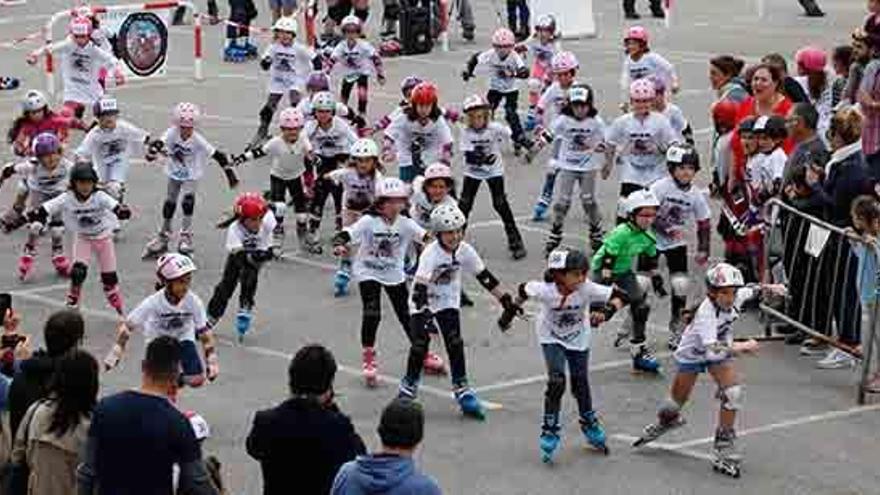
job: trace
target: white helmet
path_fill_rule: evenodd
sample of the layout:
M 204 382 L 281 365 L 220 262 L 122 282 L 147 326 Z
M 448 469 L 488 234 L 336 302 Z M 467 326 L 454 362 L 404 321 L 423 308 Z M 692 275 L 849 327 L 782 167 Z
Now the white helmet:
M 730 264 L 721 262 L 710 268 L 706 273 L 706 282 L 709 287 L 714 288 L 737 287 L 741 287 L 745 285 L 743 276 L 740 270 Z
M 346 15 L 342 20 L 340 24 L 340 28 L 344 31 L 348 27 L 356 27 L 359 31 L 362 27 L 362 22 L 360 18 L 354 15 Z
M 438 162 L 430 165 L 425 169 L 423 176 L 425 182 L 435 179 L 441 178 L 442 179 L 452 180 L 452 173 L 450 167 L 443 163 Z
M 375 141 L 369 138 L 361 138 L 354 142 L 351 147 L 349 153 L 352 158 L 360 158 L 379 157 L 379 148 Z
M 633 192 L 626 198 L 626 213 L 629 215 L 633 214 L 638 209 L 650 207 L 658 208 L 661 205 L 655 195 L 649 190 L 642 189 Z
M 206 420 L 199 414 L 193 411 L 186 411 L 184 414 L 188 419 L 193 430 L 197 441 L 201 441 L 210 437 L 210 427 Z
M 275 31 L 282 31 L 289 32 L 296 35 L 298 26 L 295 18 L 291 16 L 282 16 L 277 19 L 273 25 L 272 29 Z
M 430 219 L 431 229 L 436 232 L 445 232 L 459 230 L 465 225 L 466 221 L 465 215 L 456 205 L 450 204 L 443 204 L 438 206 L 431 212 Z
M 315 111 L 330 111 L 335 112 L 336 108 L 336 102 L 332 93 L 328 91 L 322 91 L 314 94 L 311 101 L 312 109 Z
M 486 109 L 490 108 L 490 105 L 486 99 L 479 95 L 475 94 L 467 97 L 464 101 L 462 107 L 464 112 L 469 112 L 476 109 Z
M 24 100 L 22 102 L 22 110 L 25 112 L 36 111 L 47 107 L 48 105 L 47 99 L 43 93 L 37 90 L 31 90 L 26 93 Z
M 376 184 L 376 198 L 388 198 L 407 199 L 409 196 L 408 186 L 404 182 L 397 178 L 391 177 L 386 177 Z
M 183 127 L 195 127 L 200 116 L 200 111 L 197 105 L 189 102 L 180 102 L 175 108 L 173 114 L 173 120 L 176 125 Z
M 299 109 L 292 107 L 287 107 L 279 114 L 279 126 L 284 129 L 298 129 L 303 127 L 305 118 Z
M 652 81 L 646 78 L 638 79 L 632 82 L 629 89 L 629 95 L 631 99 L 638 100 L 650 100 L 656 98 L 656 90 Z
M 191 258 L 185 255 L 178 253 L 168 253 L 161 256 L 157 262 L 157 273 L 161 279 L 168 281 L 177 279 L 196 270 L 196 266 Z

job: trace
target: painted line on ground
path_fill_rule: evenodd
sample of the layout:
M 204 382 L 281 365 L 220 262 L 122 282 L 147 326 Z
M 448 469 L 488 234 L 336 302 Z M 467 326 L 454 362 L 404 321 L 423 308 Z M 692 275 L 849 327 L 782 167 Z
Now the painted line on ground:
M 46 292 L 50 292 L 56 290 L 60 290 L 69 288 L 69 283 L 59 283 L 46 286 L 42 286 L 18 290 L 8 291 L 9 294 L 13 296 L 25 296 L 33 294 L 38 294 Z
M 658 442 L 652 442 L 641 447 L 632 447 L 635 449 L 660 450 L 669 452 L 691 458 L 712 462 L 714 459 L 710 453 L 697 451 L 689 449 L 677 448 L 674 444 L 670 444 Z M 612 434 L 609 438 L 626 443 L 630 446 L 640 437 L 626 434 Z
M 274 349 L 259 346 L 247 345 L 241 345 L 226 337 L 218 336 L 218 342 L 228 347 L 236 347 L 257 355 L 280 358 L 287 360 L 291 358 L 292 354 Z M 65 303 L 33 292 L 23 291 L 12 291 L 12 295 L 23 299 L 57 308 L 68 308 Z M 113 312 L 82 307 L 79 310 L 82 314 L 115 322 L 119 321 L 120 316 Z M 419 391 L 434 396 L 454 399 L 453 392 L 426 385 L 420 385 Z M 343 373 L 357 377 L 361 376 L 361 368 L 339 364 L 338 369 Z M 390 375 L 378 375 L 379 382 L 395 385 L 399 384 L 401 379 Z M 481 399 L 482 403 L 487 410 L 499 410 L 503 408 L 502 404 Z M 38 290 L 49 290 L 49 287 L 42 287 Z

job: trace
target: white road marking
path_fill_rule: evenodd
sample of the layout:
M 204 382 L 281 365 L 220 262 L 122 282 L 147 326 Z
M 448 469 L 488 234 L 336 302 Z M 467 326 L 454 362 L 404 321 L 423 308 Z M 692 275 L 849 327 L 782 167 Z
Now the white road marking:
M 226 337 L 218 336 L 218 341 L 229 347 L 236 347 L 257 355 L 280 358 L 288 360 L 292 357 L 290 353 L 269 348 L 250 345 L 241 345 Z M 25 290 L 11 292 L 15 297 L 57 308 L 67 308 L 67 305 L 63 302 Z M 119 315 L 113 312 L 83 307 L 79 307 L 82 314 L 115 322 L 119 320 Z M 444 398 L 454 398 L 453 392 L 426 385 L 420 385 L 419 390 L 427 394 Z M 339 371 L 352 376 L 361 376 L 361 368 L 344 365 L 338 365 Z M 400 383 L 400 378 L 388 375 L 379 375 L 379 381 L 390 384 L 395 385 Z M 503 408 L 502 404 L 480 399 L 483 406 L 489 410 L 499 410 Z M 42 287 L 36 290 L 44 291 L 50 288 Z
M 661 450 L 692 458 L 711 462 L 714 460 L 712 455 L 707 452 L 701 452 L 693 450 L 677 448 L 675 445 L 671 444 L 656 442 L 652 442 L 639 448 L 640 449 L 648 449 Z M 627 443 L 631 446 L 639 437 L 626 434 L 612 434 L 609 438 Z
M 69 287 L 69 283 L 59 283 L 51 285 L 36 287 L 18 290 L 9 291 L 7 292 L 13 296 L 24 296 L 32 294 L 37 294 L 46 292 L 50 292 L 56 290 L 66 289 Z

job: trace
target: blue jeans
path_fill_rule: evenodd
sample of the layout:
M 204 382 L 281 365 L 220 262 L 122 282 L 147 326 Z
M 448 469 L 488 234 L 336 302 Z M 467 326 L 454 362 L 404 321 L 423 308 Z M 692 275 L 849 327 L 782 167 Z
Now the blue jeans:
M 565 371 L 567 362 L 571 383 L 571 391 L 577 402 L 580 415 L 583 416 L 592 410 L 592 403 L 588 375 L 589 349 L 582 351 L 570 350 L 559 344 L 541 344 L 542 349 L 548 374 L 548 382 L 545 394 L 544 415 L 559 415 L 561 399 L 565 389 L 566 376 Z

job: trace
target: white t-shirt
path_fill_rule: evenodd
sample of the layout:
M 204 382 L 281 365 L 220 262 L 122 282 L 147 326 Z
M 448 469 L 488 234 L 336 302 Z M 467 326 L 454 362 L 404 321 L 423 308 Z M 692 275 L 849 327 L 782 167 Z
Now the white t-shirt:
M 160 336 L 170 336 L 180 341 L 195 341 L 196 330 L 205 328 L 207 323 L 205 308 L 200 298 L 190 289 L 177 305 L 173 305 L 167 300 L 164 288 L 143 300 L 134 310 L 129 313 L 126 320 L 129 326 L 143 329 L 145 340 L 148 343 Z
M 728 311 L 721 310 L 707 297 L 699 306 L 692 321 L 684 330 L 678 346 L 674 352 L 674 357 L 678 363 L 706 363 L 719 360 L 718 358 L 712 359 L 707 353 L 707 349 L 714 344 L 721 343 L 729 347 L 733 344 L 734 338 L 731 324 L 739 317 L 739 308 L 747 301 L 757 295 L 756 289 L 745 287 L 737 290 L 734 306 Z
M 474 248 L 465 242 L 461 242 L 454 255 L 443 248 L 437 241 L 433 241 L 425 247 L 419 258 L 418 268 L 414 278 L 416 282 L 424 283 L 428 288 L 428 307 L 430 311 L 437 312 L 446 309 L 460 309 L 461 279 L 462 270 L 475 275 L 485 270 L 485 264 Z M 410 303 L 411 310 L 416 310 L 411 298 Z
M 683 135 L 684 130 L 688 127 L 688 122 L 680 108 L 676 105 L 672 103 L 667 103 L 665 108 L 662 113 L 669 121 L 670 125 L 675 133 L 677 141 L 684 143 L 685 139 Z
M 642 55 L 638 61 L 634 61 L 629 55 L 625 55 L 621 77 L 621 86 L 625 93 L 628 93 L 630 84 L 636 80 L 656 75 L 661 78 L 665 84 L 666 88 L 671 89 L 676 78 L 674 66 L 662 56 L 652 51 Z
M 62 158 L 58 165 L 51 171 L 41 165 L 36 158 L 31 158 L 26 161 L 20 162 L 13 165 L 14 172 L 19 175 L 24 177 L 29 190 L 38 192 L 45 195 L 54 196 L 64 192 L 69 188 L 68 174 L 72 164 L 68 159 Z
M 250 252 L 259 251 L 268 251 L 272 245 L 272 233 L 277 224 L 273 213 L 269 211 L 263 216 L 260 229 L 254 232 L 247 229 L 237 220 L 232 223 L 227 230 L 226 243 L 226 250 L 232 253 L 240 251 Z
M 81 236 L 92 239 L 98 239 L 112 235 L 113 231 L 118 225 L 118 219 L 113 211 L 119 203 L 104 191 L 97 190 L 82 203 L 72 191 L 68 191 L 42 204 L 43 208 L 48 212 L 49 216 L 53 216 L 61 212 L 66 226 Z
M 487 126 L 479 131 L 466 126 L 462 131 L 459 142 L 459 149 L 462 153 L 464 176 L 483 180 L 503 175 L 502 144 L 510 138 L 511 132 L 510 128 L 496 121 L 490 121 Z M 481 150 L 489 163 L 469 163 L 465 152 Z
M 430 229 L 430 215 L 436 207 L 446 204 L 450 205 L 457 206 L 457 200 L 448 194 L 438 203 L 433 203 L 425 193 L 423 188 L 424 176 L 417 176 L 413 182 L 412 188 L 413 192 L 410 199 L 410 217 L 418 223 L 422 227 L 426 229 Z
M 352 44 L 347 40 L 340 41 L 331 52 L 331 58 L 334 62 L 334 69 L 338 69 L 343 79 L 355 79 L 363 75 L 368 76 L 373 74 L 378 70 L 374 62 L 378 56 L 377 52 L 374 46 L 365 40 L 359 39 Z
M 390 225 L 382 216 L 369 214 L 363 216 L 352 225 L 343 229 L 350 234 L 352 244 L 359 245 L 354 259 L 353 272 L 357 281 L 372 280 L 385 285 L 395 285 L 405 282 L 404 259 L 410 245 L 414 242 L 420 243 L 427 232 L 412 219 L 399 215 Z
M 525 290 L 528 297 L 540 302 L 541 308 L 536 323 L 537 338 L 540 344 L 556 344 L 572 350 L 583 351 L 590 347 L 591 328 L 589 313 L 591 305 L 605 304 L 611 298 L 612 288 L 587 281 L 580 285 L 576 291 L 566 296 L 561 295 L 555 282 L 531 281 L 526 283 Z
M 334 170 L 328 173 L 329 178 L 336 183 L 341 185 L 343 189 L 343 205 L 347 210 L 361 212 L 365 210 L 374 202 L 375 192 L 375 184 L 381 180 L 383 176 L 380 172 L 376 171 L 371 175 L 361 175 L 353 166 Z
M 615 146 L 621 164 L 620 183 L 631 183 L 646 187 L 656 180 L 667 175 L 665 156 L 666 150 L 676 139 L 675 133 L 664 116 L 656 112 L 652 112 L 643 118 L 638 118 L 632 113 L 628 113 L 619 117 L 612 123 L 606 138 L 607 142 Z
M 306 46 L 298 43 L 293 43 L 289 47 L 276 42 L 269 45 L 262 58 L 269 58 L 271 62 L 269 73 L 269 93 L 274 94 L 282 94 L 292 90 L 303 91 L 305 86 L 305 79 L 312 69 L 312 60 L 316 54 Z
M 72 39 L 67 39 L 59 44 L 53 51 L 60 58 L 60 71 L 63 83 L 63 101 L 70 101 L 90 105 L 97 100 L 105 93 L 99 82 L 99 73 L 103 67 L 115 67 L 117 62 L 113 55 L 90 42 L 83 47 L 78 46 Z
M 122 119 L 118 119 L 115 128 L 108 130 L 103 129 L 97 126 L 89 131 L 74 153 L 78 156 L 90 160 L 95 168 L 100 180 L 104 182 L 125 182 L 129 165 L 129 157 L 132 147 L 142 145 L 148 135 L 147 132 Z
M 745 173 L 746 179 L 753 191 L 769 191 L 773 189 L 775 181 L 782 181 L 787 156 L 781 146 L 775 149 L 769 154 L 759 152 L 751 157 L 747 162 Z
M 300 132 L 298 139 L 293 143 L 286 142 L 282 136 L 274 136 L 262 146 L 262 151 L 268 155 L 270 159 L 270 175 L 283 180 L 292 180 L 298 177 L 304 171 L 303 157 L 312 151 L 312 145 L 305 133 Z
M 541 124 L 545 122 L 552 122 L 556 117 L 560 115 L 562 109 L 566 101 L 568 90 L 562 88 L 558 81 L 554 81 L 542 94 L 537 104 L 538 109 L 542 119 Z
M 180 181 L 198 180 L 202 177 L 207 160 L 215 154 L 216 150 L 200 133 L 194 131 L 189 139 L 184 141 L 180 135 L 178 127 L 175 126 L 167 129 L 162 138 L 168 154 L 165 167 L 165 173 L 169 178 Z
M 325 157 L 332 157 L 342 154 L 348 154 L 352 144 L 357 140 L 357 136 L 348 123 L 344 120 L 336 116 L 334 116 L 329 127 L 325 129 L 319 126 L 317 120 L 312 119 L 306 122 L 305 126 L 303 131 L 308 138 L 316 154 Z
M 501 59 L 494 48 L 480 53 L 477 58 L 477 67 L 480 71 L 489 73 L 489 89 L 503 93 L 509 93 L 517 90 L 517 79 L 515 75 L 518 71 L 527 68 L 521 56 L 512 50 L 504 59 Z
M 663 251 L 688 244 L 686 237 L 688 231 L 694 231 L 695 221 L 709 220 L 711 215 L 707 199 L 703 191 L 692 184 L 688 190 L 684 190 L 678 186 L 672 177 L 666 177 L 654 182 L 649 189 L 657 198 L 660 204 L 654 226 L 656 237 L 656 248 Z
M 435 120 L 428 119 L 425 123 L 415 120 L 410 120 L 406 113 L 402 113 L 394 119 L 389 127 L 385 132 L 385 137 L 393 140 L 397 154 L 398 167 L 407 167 L 413 165 L 413 157 L 411 151 L 413 141 L 421 142 L 421 152 L 422 162 L 425 166 L 439 161 L 443 156 L 443 147 L 450 147 L 453 142 L 451 130 L 444 117 L 440 116 Z
M 551 131 L 554 136 L 553 149 L 553 157 L 554 165 L 560 169 L 583 172 L 601 169 L 605 164 L 606 159 L 605 130 L 605 124 L 599 116 L 579 120 L 569 115 L 560 115 L 552 122 Z

